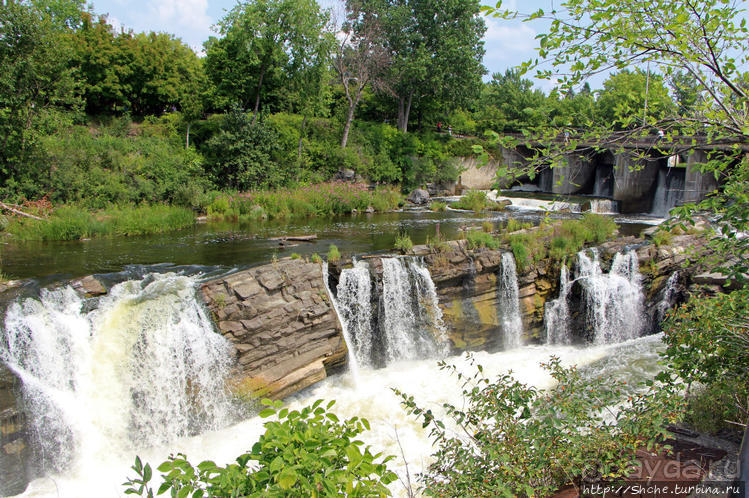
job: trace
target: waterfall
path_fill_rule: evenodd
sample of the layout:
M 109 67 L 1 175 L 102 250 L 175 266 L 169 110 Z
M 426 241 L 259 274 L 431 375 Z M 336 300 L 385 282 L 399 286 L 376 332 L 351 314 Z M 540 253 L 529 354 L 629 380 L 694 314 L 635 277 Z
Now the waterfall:
M 566 265 L 563 265 L 560 272 L 560 285 L 558 298 L 547 303 L 545 307 L 544 320 L 547 342 L 549 344 L 570 344 L 572 340 L 569 327 L 570 317 L 569 307 L 567 301 L 570 289 L 569 273 Z
M 590 199 L 591 212 L 595 213 L 604 214 L 617 214 L 619 209 L 618 206 L 618 202 L 608 199 Z
M 661 168 L 658 173 L 657 185 L 652 207 L 651 214 L 660 217 L 667 217 L 671 209 L 677 205 L 678 201 L 682 199 L 684 184 L 684 171 L 680 169 L 675 169 L 671 168 L 665 169 Z
M 85 311 L 85 302 L 71 287 L 41 291 L 39 298 L 12 304 L 6 313 L 0 357 L 22 381 L 24 406 L 39 462 L 43 469 L 62 469 L 75 461 L 83 466 L 115 451 L 154 446 L 182 436 L 220 427 L 231 420 L 232 408 L 224 384 L 232 362 L 232 345 L 214 330 L 210 320 L 196 299 L 194 278 L 165 273 L 118 284 L 100 300 L 97 310 Z
M 359 366 L 372 367 L 373 349 L 372 304 L 371 306 L 372 287 L 369 266 L 366 262 L 354 262 L 353 268 L 342 270 L 337 288 L 337 297 L 334 301 L 338 315 L 344 329 L 344 335 L 349 351 L 350 369 L 358 375 Z
M 592 260 L 584 251 L 578 252 L 578 278 L 584 290 L 587 324 L 593 329 L 593 341 L 600 344 L 620 342 L 638 337 L 644 328 L 644 312 L 643 307 L 644 297 L 641 289 L 637 255 L 633 250 L 625 254 L 617 253 L 608 274 L 602 274 L 597 249 L 592 249 L 593 256 Z
M 678 290 L 678 285 L 677 287 L 679 276 L 678 271 L 676 271 L 671 274 L 667 280 L 661 295 L 661 298 L 656 307 L 656 324 L 659 325 L 666 318 L 666 313 L 676 302 Z
M 508 252 L 503 252 L 501 260 L 501 267 L 499 276 L 498 291 L 498 299 L 501 317 L 501 325 L 503 336 L 503 340 L 505 349 L 519 348 L 522 344 L 523 325 L 520 310 L 519 292 L 517 278 L 515 259 L 512 253 Z
M 381 295 L 383 314 L 380 318 L 380 328 L 385 346 L 385 355 L 387 362 L 436 356 L 444 354 L 446 348 L 445 331 L 435 289 L 428 271 L 422 264 L 405 258 L 383 258 L 382 291 Z
M 611 197 L 613 193 L 613 181 L 612 183 L 613 169 L 611 166 L 600 166 L 596 168 L 595 175 L 593 194 L 596 197 Z

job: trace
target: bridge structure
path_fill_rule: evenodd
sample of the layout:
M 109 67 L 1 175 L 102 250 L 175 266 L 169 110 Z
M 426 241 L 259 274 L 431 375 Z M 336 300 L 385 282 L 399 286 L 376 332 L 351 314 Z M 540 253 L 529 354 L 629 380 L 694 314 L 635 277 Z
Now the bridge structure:
M 617 201 L 620 213 L 648 213 L 664 215 L 674 206 L 703 200 L 708 194 L 718 188 L 720 180 L 713 172 L 702 172 L 701 167 L 715 154 L 736 157 L 736 153 L 749 155 L 749 142 L 738 138 L 710 141 L 705 137 L 674 137 L 664 138 L 657 136 L 614 136 L 603 141 L 590 142 L 574 137 L 560 136 L 552 140 L 564 143 L 568 142 L 575 150 L 565 151 L 553 167 L 544 167 L 542 158 L 540 167 L 535 167 L 536 177 L 525 176 L 519 179 L 528 189 L 561 195 L 592 195 Z M 535 155 L 534 148 L 542 144 L 528 141 L 524 135 L 508 135 L 517 138 L 518 144 L 515 148 L 501 148 L 501 156 L 494 159 L 509 168 L 532 169 L 531 157 Z M 499 188 L 510 188 L 508 182 Z

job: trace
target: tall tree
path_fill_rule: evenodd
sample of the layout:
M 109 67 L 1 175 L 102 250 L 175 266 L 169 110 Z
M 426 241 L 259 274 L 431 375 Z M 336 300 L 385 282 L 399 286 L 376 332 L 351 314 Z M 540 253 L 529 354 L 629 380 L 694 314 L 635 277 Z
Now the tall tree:
M 480 13 L 480 0 L 349 0 L 361 3 L 365 9 L 375 12 L 381 17 L 386 42 L 392 58 L 387 79 L 387 87 L 395 98 L 397 106 L 397 123 L 400 130 L 407 131 L 412 107 L 415 101 L 422 101 L 424 105 L 445 109 L 465 106 L 479 95 L 481 88 L 481 78 L 485 72 L 482 60 L 485 53 L 482 39 L 486 28 Z
M 327 23 L 327 17 L 315 0 L 253 0 L 240 3 L 218 23 L 221 39 L 211 39 L 206 45 L 206 71 L 216 87 L 218 95 L 223 98 L 226 105 L 233 101 L 245 108 L 253 107 L 252 123 L 255 123 L 267 88 L 287 83 L 305 68 L 308 53 L 312 51 L 311 47 L 318 44 Z
M 353 2 L 346 2 L 346 19 L 342 27 L 338 46 L 333 56 L 333 65 L 343 87 L 347 103 L 347 109 L 341 141 L 341 148 L 346 147 L 350 130 L 354 117 L 355 111 L 365 89 L 370 85 L 376 89 L 382 88 L 386 69 L 391 59 L 385 45 L 381 20 L 377 15 L 377 11 L 370 11 L 363 9 L 361 3 Z
M 51 19 L 32 5 L 25 3 L 9 2 L 0 7 L 0 104 L 0 181 L 7 186 L 7 182 L 20 183 L 22 176 L 29 174 L 28 158 L 35 146 L 37 120 L 48 111 L 56 109 L 70 109 L 77 106 L 77 81 L 68 64 L 68 45 Z
M 641 70 L 630 71 L 624 70 L 618 73 L 613 74 L 603 83 L 604 89 L 598 92 L 597 109 L 598 118 L 603 123 L 611 124 L 618 129 L 626 129 L 659 122 L 673 115 L 674 105 L 661 75 L 645 72 Z

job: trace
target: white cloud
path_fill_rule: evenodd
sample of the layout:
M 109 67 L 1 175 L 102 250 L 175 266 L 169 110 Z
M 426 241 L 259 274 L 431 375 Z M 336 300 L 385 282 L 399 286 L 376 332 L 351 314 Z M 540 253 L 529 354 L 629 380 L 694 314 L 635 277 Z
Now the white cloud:
M 486 18 L 487 31 L 485 37 L 487 56 L 495 60 L 516 60 L 519 58 L 524 59 L 533 55 L 534 49 L 537 45 L 535 37 L 538 33 L 527 24 L 516 21 L 511 21 L 494 18 Z
M 208 13 L 208 0 L 156 0 L 151 2 L 143 15 L 141 24 L 148 26 L 150 30 L 167 32 L 177 34 L 188 44 L 194 48 L 199 49 L 204 41 L 212 34 L 211 27 L 215 22 Z

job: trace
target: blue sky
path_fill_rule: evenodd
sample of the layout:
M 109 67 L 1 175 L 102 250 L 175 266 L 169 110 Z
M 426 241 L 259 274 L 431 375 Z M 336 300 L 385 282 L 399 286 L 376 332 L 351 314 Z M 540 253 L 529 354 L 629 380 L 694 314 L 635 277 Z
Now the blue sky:
M 107 13 L 113 25 L 132 29 L 136 31 L 159 31 L 171 33 L 179 37 L 195 49 L 200 50 L 204 41 L 213 34 L 211 27 L 229 10 L 236 4 L 236 0 L 93 0 L 94 10 L 98 13 Z M 535 38 L 542 26 L 518 21 L 509 21 L 487 18 L 486 51 L 484 62 L 490 73 L 502 72 L 534 56 Z M 514 8 L 518 6 L 526 12 L 540 8 L 549 9 L 554 0 L 504 0 L 503 5 L 507 8 Z M 335 0 L 318 0 L 323 7 L 336 8 L 340 3 Z M 538 86 L 548 90 L 550 86 L 549 82 L 539 82 Z M 485 0 L 485 4 L 492 4 Z

